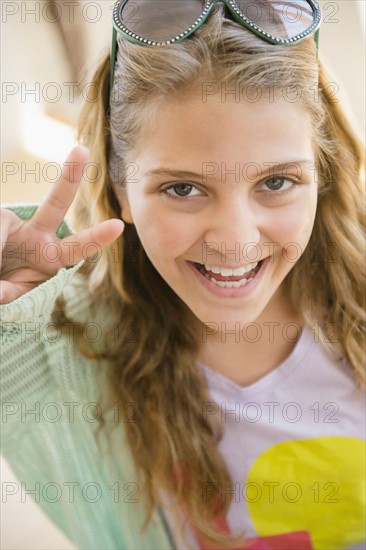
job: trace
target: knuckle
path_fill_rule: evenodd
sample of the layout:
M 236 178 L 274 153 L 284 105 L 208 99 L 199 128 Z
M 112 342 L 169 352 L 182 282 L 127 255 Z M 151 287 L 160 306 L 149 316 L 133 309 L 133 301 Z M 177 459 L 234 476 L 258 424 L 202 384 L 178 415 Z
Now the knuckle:
M 43 232 L 45 232 L 49 230 L 49 228 L 47 224 L 44 224 L 39 220 L 35 218 L 31 218 L 29 223 L 35 228 L 33 229 L 39 230 Z
M 8 288 L 2 288 L 2 285 L 0 285 L 0 303 L 2 303 L 4 304 L 9 302 L 10 300 L 10 292 Z
M 54 208 L 61 210 L 65 208 L 65 204 L 63 200 L 59 199 L 56 195 L 51 194 L 48 200 L 49 205 L 53 207 Z

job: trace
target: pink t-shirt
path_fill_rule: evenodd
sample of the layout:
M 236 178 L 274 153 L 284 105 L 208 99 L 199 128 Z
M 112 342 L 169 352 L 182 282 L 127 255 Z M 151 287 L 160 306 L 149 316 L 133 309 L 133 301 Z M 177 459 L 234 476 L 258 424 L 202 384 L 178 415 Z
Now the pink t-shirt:
M 228 516 L 219 520 L 220 529 L 239 535 L 245 531 L 245 536 L 251 540 L 250 550 L 278 549 L 307 550 L 365 548 L 366 535 L 365 482 L 365 396 L 355 394 L 356 386 L 349 367 L 344 360 L 338 362 L 329 356 L 317 339 L 316 333 L 305 327 L 291 353 L 282 364 L 253 384 L 242 387 L 223 375 L 200 363 L 206 377 L 212 401 L 204 404 L 202 414 L 217 414 L 224 425 L 224 435 L 219 447 L 231 475 L 234 488 L 220 487 L 223 500 L 232 491 L 233 497 Z M 202 550 L 209 547 L 195 535 L 188 521 L 185 532 L 192 547 Z M 187 547 L 174 530 L 169 510 L 163 509 L 178 549 Z M 203 499 L 213 489 L 207 485 L 203 487 Z

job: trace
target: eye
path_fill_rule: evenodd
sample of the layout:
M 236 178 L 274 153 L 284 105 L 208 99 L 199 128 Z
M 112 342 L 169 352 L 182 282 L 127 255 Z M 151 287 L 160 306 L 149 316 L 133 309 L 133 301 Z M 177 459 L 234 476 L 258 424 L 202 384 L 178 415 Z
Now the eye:
M 291 191 L 295 186 L 299 184 L 299 183 L 287 177 L 281 176 L 275 176 L 266 180 L 262 185 L 262 189 L 266 192 L 277 191 L 281 192 Z M 264 185 L 268 188 L 263 189 Z
M 174 199 L 183 199 L 189 197 L 201 195 L 200 191 L 192 184 L 184 182 L 180 183 L 177 183 L 166 187 L 160 190 L 160 192 L 169 196 Z

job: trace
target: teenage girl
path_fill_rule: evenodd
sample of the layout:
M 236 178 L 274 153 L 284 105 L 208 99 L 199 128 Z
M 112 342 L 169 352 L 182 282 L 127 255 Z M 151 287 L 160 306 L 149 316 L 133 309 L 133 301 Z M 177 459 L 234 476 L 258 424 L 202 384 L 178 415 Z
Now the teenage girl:
M 318 50 L 319 6 L 314 0 L 237 2 L 233 0 L 201 2 L 196 0 L 120 1 L 115 5 L 112 54 L 103 59 L 94 75 L 95 101 L 86 102 L 80 119 L 79 142 L 64 165 L 62 176 L 38 208 L 22 205 L 2 209 L 3 262 L 1 271 L 3 452 L 20 481 L 20 489 L 30 495 L 79 549 L 239 548 L 346 549 L 365 543 L 365 508 L 364 289 L 364 224 L 363 149 L 332 92 Z M 75 210 L 74 234 L 62 220 L 71 203 Z

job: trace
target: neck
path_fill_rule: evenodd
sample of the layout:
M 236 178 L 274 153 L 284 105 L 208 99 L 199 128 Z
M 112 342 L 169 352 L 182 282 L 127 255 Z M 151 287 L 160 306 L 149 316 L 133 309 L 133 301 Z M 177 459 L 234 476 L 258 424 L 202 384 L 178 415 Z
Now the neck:
M 241 386 L 246 386 L 252 384 L 277 367 L 289 356 L 300 336 L 303 325 L 302 317 L 289 302 L 282 287 L 258 318 L 241 326 L 237 323 L 237 327 L 231 327 L 226 330 L 210 334 L 205 326 L 201 323 L 202 333 L 206 335 L 202 340 L 199 351 L 199 360 L 215 371 L 221 373 Z

